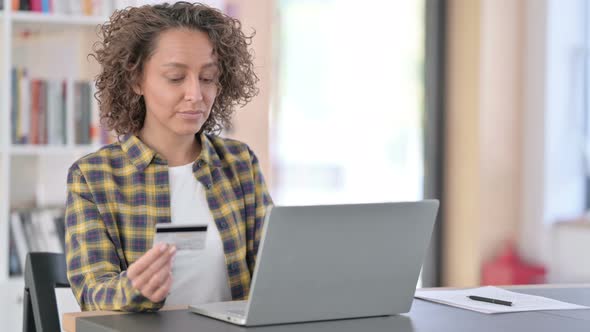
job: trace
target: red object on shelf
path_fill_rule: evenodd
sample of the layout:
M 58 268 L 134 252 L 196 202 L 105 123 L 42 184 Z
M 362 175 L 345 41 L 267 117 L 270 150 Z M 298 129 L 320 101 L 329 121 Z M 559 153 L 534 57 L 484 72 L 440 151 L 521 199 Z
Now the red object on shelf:
M 481 285 L 506 285 L 529 284 L 540 284 L 545 282 L 546 271 L 545 267 L 524 262 L 518 255 L 513 244 L 508 244 L 504 249 L 501 254 L 494 258 L 494 259 L 483 264 Z

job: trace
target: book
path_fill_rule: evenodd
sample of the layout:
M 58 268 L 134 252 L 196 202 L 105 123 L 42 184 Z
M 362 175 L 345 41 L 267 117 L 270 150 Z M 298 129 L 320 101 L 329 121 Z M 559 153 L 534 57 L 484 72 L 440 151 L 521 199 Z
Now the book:
M 18 3 L 17 10 L 23 11 L 27 11 L 31 10 L 30 3 L 30 1 L 28 0 L 20 0 Z
M 12 141 L 16 144 L 46 144 L 61 145 L 66 144 L 67 139 L 66 106 L 67 87 L 64 80 L 50 80 L 39 78 L 29 78 L 25 68 L 12 68 L 11 73 L 12 77 L 13 95 L 11 107 Z
M 63 103 L 65 102 L 63 96 L 64 94 L 62 90 L 63 85 L 62 82 L 53 80 L 47 82 L 47 125 L 48 143 L 52 145 L 61 145 L 66 144 L 65 135 L 66 128 L 65 125 L 65 114 L 63 113 L 64 107 Z
M 51 2 L 56 2 L 56 0 L 45 0 L 41 0 L 41 11 L 44 13 L 50 13 L 51 11 Z M 57 0 L 58 1 L 60 0 Z
M 99 104 L 94 96 L 96 89 L 93 81 L 76 81 L 70 84 L 65 80 L 49 80 L 37 77 L 29 77 L 26 69 L 16 67 L 11 70 L 11 81 L 13 98 L 10 111 L 11 131 L 11 141 L 15 144 L 38 144 L 65 145 L 68 141 L 68 135 L 74 135 L 74 144 L 91 144 L 95 145 L 112 143 L 114 139 L 101 127 L 100 120 Z M 69 133 L 67 119 L 67 93 L 73 93 L 73 113 L 74 131 Z
M 54 220 L 59 217 L 64 213 L 60 210 L 54 209 L 49 209 L 37 212 L 39 219 L 40 224 L 41 236 L 45 245 L 44 251 L 48 252 L 52 252 L 59 253 L 63 252 L 63 248 L 61 242 L 59 238 L 59 234 L 56 229 L 56 225 Z
M 18 259 L 21 267 L 25 266 L 26 255 L 29 251 L 27 240 L 19 212 L 14 212 L 11 214 L 10 225 L 10 229 L 13 236 L 14 241 Z
M 27 70 L 22 68 L 17 70 L 18 76 L 18 81 L 19 91 L 18 95 L 19 101 L 18 105 L 19 105 L 18 113 L 19 121 L 19 137 L 18 142 L 22 144 L 30 143 L 31 109 L 31 82 L 29 78 Z
M 100 120 L 99 107 L 97 99 L 95 97 L 96 89 L 95 84 L 90 84 L 90 100 L 91 104 L 90 111 L 91 116 L 90 119 L 90 143 L 95 145 L 102 143 Z
M 55 231 L 61 245 L 62 251 L 65 251 L 65 215 L 62 213 L 56 216 L 53 220 L 55 227 Z
M 19 113 L 19 88 L 18 84 L 19 80 L 19 74 L 17 68 L 11 68 L 11 87 L 12 91 L 11 106 L 11 128 L 12 140 L 13 144 L 17 144 L 21 135 L 19 131 L 20 120 Z
M 29 0 L 29 10 L 31 11 L 38 12 L 42 12 L 42 7 L 41 0 Z
M 48 123 L 47 118 L 48 118 L 47 111 L 47 81 L 43 80 L 38 81 L 39 86 L 38 107 L 38 144 L 47 144 L 47 127 Z
M 27 253 L 33 251 L 52 252 L 63 253 L 65 248 L 65 225 L 64 208 L 43 208 L 21 209 L 11 212 L 9 226 L 11 238 L 13 242 L 9 254 L 10 262 L 13 271 L 18 271 L 18 266 L 22 268 L 25 264 Z
M 22 265 L 15 239 L 13 232 L 11 228 L 9 236 L 9 275 L 12 276 L 21 275 L 24 265 Z

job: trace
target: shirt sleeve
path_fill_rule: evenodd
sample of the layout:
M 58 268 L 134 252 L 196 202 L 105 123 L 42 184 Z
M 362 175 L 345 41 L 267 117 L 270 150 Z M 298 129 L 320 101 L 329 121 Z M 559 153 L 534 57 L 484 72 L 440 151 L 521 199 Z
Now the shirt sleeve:
M 153 303 L 133 287 L 125 271 L 121 269 L 121 264 L 118 253 L 122 249 L 115 246 L 93 199 L 93 195 L 81 171 L 76 165 L 69 170 L 68 176 L 65 236 L 65 247 L 67 270 L 67 276 L 72 290 L 82 310 L 153 311 L 160 309 L 165 302 Z
M 249 147 L 248 149 L 250 156 L 252 175 L 253 190 L 246 194 L 246 203 L 249 211 L 253 211 L 253 217 L 247 217 L 247 252 L 248 266 L 251 274 L 253 274 L 254 269 L 265 216 L 270 206 L 272 206 L 273 202 L 269 193 L 267 187 L 259 162 L 254 152 Z

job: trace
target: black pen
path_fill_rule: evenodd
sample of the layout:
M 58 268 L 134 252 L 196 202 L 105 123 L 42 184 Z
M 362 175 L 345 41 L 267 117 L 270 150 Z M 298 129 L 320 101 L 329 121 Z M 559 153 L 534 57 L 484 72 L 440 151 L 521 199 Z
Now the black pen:
M 508 306 L 512 306 L 512 303 L 513 302 L 496 299 L 478 296 L 472 295 L 467 297 L 473 300 L 485 302 L 502 305 Z

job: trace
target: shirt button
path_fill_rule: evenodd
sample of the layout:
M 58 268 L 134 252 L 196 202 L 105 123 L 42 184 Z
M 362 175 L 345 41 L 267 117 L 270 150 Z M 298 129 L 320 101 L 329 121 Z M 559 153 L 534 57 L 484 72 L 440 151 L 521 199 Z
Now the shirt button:
M 200 159 L 197 163 L 197 167 L 199 168 L 203 166 L 203 161 L 201 160 Z
M 206 184 L 206 188 L 209 189 L 213 188 L 212 187 L 212 185 L 213 184 L 210 183 Z

